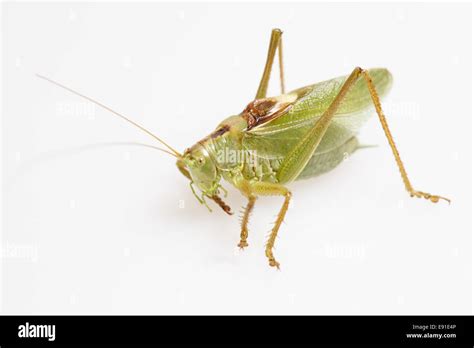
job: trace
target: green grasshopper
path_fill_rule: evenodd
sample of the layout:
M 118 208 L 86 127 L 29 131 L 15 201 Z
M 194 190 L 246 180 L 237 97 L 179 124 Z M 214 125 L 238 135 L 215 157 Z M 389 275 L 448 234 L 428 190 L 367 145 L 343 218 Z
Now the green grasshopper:
M 143 127 L 102 104 L 69 88 L 42 76 L 38 76 L 90 101 L 122 118 L 152 136 L 167 148 L 161 150 L 177 158 L 177 168 L 190 182 L 191 190 L 200 203 L 207 206 L 206 199 L 214 200 L 228 215 L 232 214 L 231 209 L 221 198 L 221 192 L 227 193 L 220 183 L 222 178 L 240 191 L 248 200 L 242 216 L 239 248 L 248 247 L 248 221 L 258 196 L 276 195 L 283 196 L 284 200 L 265 247 L 265 254 L 271 267 L 280 268 L 274 256 L 273 249 L 276 237 L 288 209 L 292 193 L 286 186 L 296 180 L 316 176 L 335 168 L 347 155 L 352 153 L 359 147 L 356 135 L 359 128 L 372 112 L 372 103 L 394 156 L 406 189 L 411 197 L 425 198 L 435 203 L 442 199 L 451 202 L 446 198 L 415 190 L 409 180 L 382 110 L 380 100 L 390 89 L 392 77 L 388 70 L 381 68 L 367 70 L 357 67 L 348 75 L 304 87 L 285 93 L 282 39 L 282 30 L 273 29 L 271 36 L 265 68 L 255 98 L 240 114 L 229 117 L 220 123 L 212 133 L 181 153 Z M 268 84 L 275 56 L 278 50 L 281 96 L 267 97 Z M 196 192 L 195 187 L 201 192 Z

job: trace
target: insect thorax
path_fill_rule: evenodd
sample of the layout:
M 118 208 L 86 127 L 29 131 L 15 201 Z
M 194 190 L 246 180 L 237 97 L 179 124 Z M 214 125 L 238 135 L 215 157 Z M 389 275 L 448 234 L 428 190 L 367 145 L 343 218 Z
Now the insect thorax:
M 248 180 L 257 181 L 276 182 L 276 171 L 280 164 L 280 160 L 271 160 L 264 158 L 258 156 L 258 149 L 246 149 L 242 144 L 242 136 L 243 132 L 247 127 L 247 121 L 240 115 L 230 117 L 222 122 L 214 132 L 199 142 L 203 146 L 205 147 L 211 157 L 214 161 L 219 172 L 228 181 L 233 182 L 236 176 L 241 176 Z
M 237 170 L 243 167 L 243 163 L 248 160 L 248 153 L 242 148 L 242 132 L 246 126 L 246 122 L 239 116 L 232 116 L 225 120 L 217 127 L 215 131 L 200 141 L 198 142 L 203 146 L 204 146 L 213 160 L 218 170 L 224 172 Z

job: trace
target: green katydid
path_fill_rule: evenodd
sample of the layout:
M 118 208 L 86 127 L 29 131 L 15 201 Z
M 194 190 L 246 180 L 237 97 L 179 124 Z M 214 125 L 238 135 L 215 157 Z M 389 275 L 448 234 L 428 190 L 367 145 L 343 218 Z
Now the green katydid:
M 201 204 L 207 205 L 206 199 L 214 200 L 227 214 L 232 214 L 230 207 L 220 197 L 221 191 L 225 191 L 220 183 L 222 178 L 241 192 L 248 200 L 242 218 L 239 248 L 247 247 L 249 217 L 258 196 L 267 195 L 279 195 L 285 198 L 266 244 L 265 253 L 271 267 L 280 267 L 273 254 L 274 243 L 289 206 L 292 192 L 286 186 L 296 180 L 315 176 L 333 169 L 349 154 L 358 149 L 357 130 L 372 112 L 373 105 L 393 153 L 407 191 L 413 197 L 424 198 L 436 203 L 441 199 L 451 202 L 446 198 L 415 190 L 409 180 L 383 113 L 379 97 L 387 94 L 391 85 L 392 77 L 388 70 L 380 68 L 366 70 L 356 67 L 351 74 L 297 89 L 285 94 L 281 30 L 275 28 L 272 32 L 265 68 L 255 98 L 240 114 L 229 117 L 219 124 L 212 133 L 181 153 L 141 126 L 103 104 L 43 76 L 38 76 L 90 101 L 122 118 L 152 136 L 168 149 L 160 149 L 176 157 L 178 170 L 189 180 L 192 191 Z M 274 59 L 278 51 L 281 95 L 267 98 L 267 89 Z

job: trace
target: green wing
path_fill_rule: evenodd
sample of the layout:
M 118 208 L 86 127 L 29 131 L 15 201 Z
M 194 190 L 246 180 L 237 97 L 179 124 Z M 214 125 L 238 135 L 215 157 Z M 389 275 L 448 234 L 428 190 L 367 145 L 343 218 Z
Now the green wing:
M 246 149 L 255 151 L 257 156 L 268 159 L 281 159 L 290 151 L 322 115 L 334 99 L 348 76 L 343 76 L 336 78 L 298 89 L 288 93 L 286 99 L 295 99 L 292 106 L 288 112 L 273 120 L 246 131 L 243 136 L 243 145 Z M 349 92 L 316 150 L 314 155 L 325 153 L 340 147 L 351 139 L 365 122 L 374 112 L 373 104 L 364 79 L 361 77 Z M 389 71 L 381 68 L 368 70 L 378 93 L 382 97 L 389 91 L 392 81 L 392 77 Z

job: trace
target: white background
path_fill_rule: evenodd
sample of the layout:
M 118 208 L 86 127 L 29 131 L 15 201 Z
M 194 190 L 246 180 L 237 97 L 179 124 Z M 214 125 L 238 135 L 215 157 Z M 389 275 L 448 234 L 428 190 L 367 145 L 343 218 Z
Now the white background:
M 295 314 L 464 314 L 471 312 L 471 121 L 471 9 L 469 4 L 251 4 L 43 4 L 9 3 L 3 8 L 3 156 L 2 313 Z M 277 241 L 275 254 L 282 267 L 280 272 L 268 267 L 263 245 L 282 200 L 278 198 L 260 198 L 252 217 L 248 250 L 237 251 L 240 230 L 237 214 L 230 218 L 217 208 L 211 214 L 193 198 L 186 179 L 177 170 L 171 157 L 147 148 L 117 143 L 136 142 L 154 144 L 153 140 L 113 116 L 56 87 L 34 77 L 34 73 L 42 73 L 99 100 L 138 121 L 182 151 L 207 134 L 225 117 L 240 112 L 255 94 L 265 59 L 271 28 L 283 28 L 287 84 L 290 89 L 348 73 L 356 66 L 390 68 L 395 83 L 385 108 L 394 137 L 415 188 L 452 198 L 452 205 L 410 198 L 405 191 L 391 153 L 375 116 L 360 133 L 361 142 L 380 146 L 360 151 L 327 175 L 291 185 L 294 199 Z M 229 187 L 229 203 L 236 212 L 246 201 Z M 271 93 L 277 93 L 277 79 L 271 79 Z

